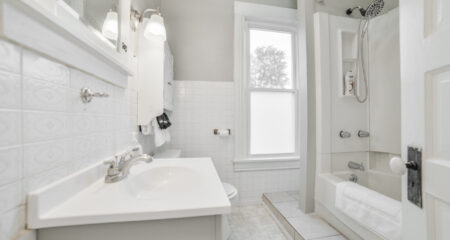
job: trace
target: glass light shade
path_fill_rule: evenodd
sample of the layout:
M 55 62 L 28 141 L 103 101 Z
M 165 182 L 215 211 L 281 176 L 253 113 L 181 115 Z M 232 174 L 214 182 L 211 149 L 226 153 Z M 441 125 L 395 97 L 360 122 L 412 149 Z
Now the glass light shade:
M 165 41 L 166 39 L 166 31 L 163 18 L 159 15 L 154 13 L 148 21 L 146 21 L 146 24 L 144 28 L 144 37 L 148 39 L 156 38 L 162 40 L 160 41 Z
M 118 37 L 118 13 L 112 10 L 109 10 L 107 14 L 105 20 L 103 24 L 102 30 L 102 34 L 107 38 L 116 41 Z

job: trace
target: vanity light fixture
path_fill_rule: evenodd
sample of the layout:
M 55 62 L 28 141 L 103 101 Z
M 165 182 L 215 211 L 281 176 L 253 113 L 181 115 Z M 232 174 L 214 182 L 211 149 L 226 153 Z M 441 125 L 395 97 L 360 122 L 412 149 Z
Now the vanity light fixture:
M 102 34 L 107 38 L 112 40 L 117 41 L 118 35 L 118 14 L 115 10 L 111 9 L 110 9 L 107 14 L 105 20 L 103 24 L 102 30 Z
M 159 9 L 146 9 L 141 15 L 136 9 L 131 9 L 131 13 L 130 17 L 131 27 L 133 31 L 136 31 L 139 23 L 144 23 L 144 29 L 143 33 L 145 38 L 150 39 L 155 38 L 165 42 L 166 38 L 166 31 L 163 17 L 162 17 Z M 144 18 L 146 13 L 151 13 L 151 18 Z

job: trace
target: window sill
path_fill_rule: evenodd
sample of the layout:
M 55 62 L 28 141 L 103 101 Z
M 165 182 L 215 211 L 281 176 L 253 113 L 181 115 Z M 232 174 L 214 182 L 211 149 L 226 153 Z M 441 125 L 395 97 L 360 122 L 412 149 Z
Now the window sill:
M 264 158 L 254 158 L 236 159 L 233 163 L 235 171 L 256 171 L 273 170 L 296 169 L 300 168 L 300 157 L 297 156 L 293 157 L 282 157 L 276 158 L 278 157 Z

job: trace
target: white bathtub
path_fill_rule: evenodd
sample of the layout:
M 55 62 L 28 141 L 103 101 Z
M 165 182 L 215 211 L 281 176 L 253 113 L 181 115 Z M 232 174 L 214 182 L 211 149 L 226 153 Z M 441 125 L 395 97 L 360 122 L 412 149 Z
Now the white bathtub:
M 401 183 L 400 178 L 378 171 L 369 170 L 364 172 L 346 172 L 324 173 L 318 175 L 316 181 L 316 193 L 315 197 L 316 207 L 316 212 L 350 239 L 383 239 L 380 235 L 366 228 L 351 218 L 347 216 L 335 208 L 336 190 L 337 183 L 344 181 L 348 181 L 352 173 L 356 174 L 358 177 L 358 183 L 362 185 L 394 199 L 400 202 L 401 188 Z

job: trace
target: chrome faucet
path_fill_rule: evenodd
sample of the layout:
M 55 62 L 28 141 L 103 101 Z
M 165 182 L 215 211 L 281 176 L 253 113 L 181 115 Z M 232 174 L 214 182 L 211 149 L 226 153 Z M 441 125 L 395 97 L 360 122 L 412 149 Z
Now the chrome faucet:
M 154 159 L 150 155 L 146 154 L 141 154 L 135 157 L 133 153 L 131 153 L 135 151 L 134 149 L 131 151 L 126 153 L 121 156 L 116 156 L 114 160 L 105 162 L 109 167 L 107 171 L 107 175 L 105 177 L 105 183 L 113 183 L 118 182 L 126 178 L 129 174 L 130 168 L 137 163 L 140 162 L 150 163 Z
M 358 170 L 363 171 L 365 170 L 363 163 L 358 163 L 351 161 L 348 162 L 348 166 L 350 169 L 354 169 Z
M 350 181 L 357 183 L 358 179 L 357 175 L 355 174 L 351 174 L 349 178 L 349 182 Z

